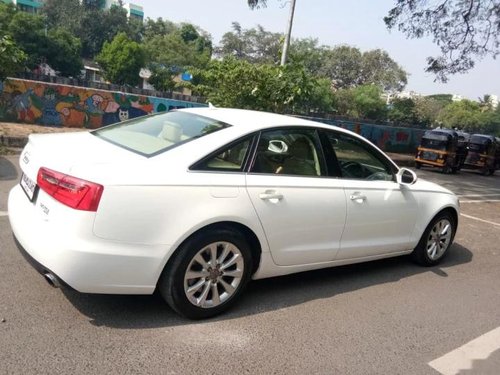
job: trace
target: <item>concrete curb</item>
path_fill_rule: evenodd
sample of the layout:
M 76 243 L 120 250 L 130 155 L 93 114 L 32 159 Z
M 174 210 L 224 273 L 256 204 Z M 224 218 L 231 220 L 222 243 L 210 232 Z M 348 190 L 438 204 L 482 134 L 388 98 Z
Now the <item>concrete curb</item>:
M 24 147 L 28 142 L 28 137 L 21 137 L 9 136 L 1 135 L 0 138 L 0 145 L 7 147 L 18 148 L 24 148 Z

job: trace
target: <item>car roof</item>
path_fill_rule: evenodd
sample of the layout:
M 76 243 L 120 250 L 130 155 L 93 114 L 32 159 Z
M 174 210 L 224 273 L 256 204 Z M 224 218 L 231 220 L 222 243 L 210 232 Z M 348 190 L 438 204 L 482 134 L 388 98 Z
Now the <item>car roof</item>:
M 299 125 L 331 128 L 335 126 L 307 120 L 295 117 L 272 113 L 250 110 L 226 108 L 204 107 L 198 107 L 196 108 L 189 108 L 181 109 L 178 111 L 187 112 L 208 117 L 237 127 L 242 126 L 251 131 L 274 126 L 282 126 Z M 344 130 L 336 127 L 334 127 L 342 131 Z

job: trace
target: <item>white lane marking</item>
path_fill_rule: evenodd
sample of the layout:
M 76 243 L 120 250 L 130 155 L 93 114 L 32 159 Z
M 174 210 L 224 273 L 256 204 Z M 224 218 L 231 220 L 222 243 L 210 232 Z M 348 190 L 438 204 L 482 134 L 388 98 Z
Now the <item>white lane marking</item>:
M 496 194 L 470 194 L 458 195 L 458 197 L 477 197 L 494 196 L 500 196 L 500 193 Z
M 483 222 L 500 227 L 500 224 L 490 221 L 479 218 L 472 216 L 461 213 L 460 215 L 465 217 L 471 219 Z
M 494 200 L 494 199 L 492 200 L 468 200 L 464 201 L 460 200 L 460 203 L 489 203 L 500 202 L 500 199 Z
M 8 216 L 8 212 L 6 211 L 0 211 L 0 217 L 7 216 Z
M 500 348 L 500 327 L 499 327 L 491 331 L 442 356 L 428 363 L 428 365 L 444 375 L 454 375 L 463 370 L 471 370 L 473 361 L 486 359 L 494 352 Z

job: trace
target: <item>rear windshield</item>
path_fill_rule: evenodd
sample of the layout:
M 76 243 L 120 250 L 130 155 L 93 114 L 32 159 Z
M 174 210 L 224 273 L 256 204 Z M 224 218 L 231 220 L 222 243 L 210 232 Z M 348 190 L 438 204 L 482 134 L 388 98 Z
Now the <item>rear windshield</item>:
M 425 148 L 428 148 L 438 150 L 446 150 L 447 142 L 444 138 L 442 139 L 436 139 L 422 138 L 421 142 L 421 146 Z
M 106 127 L 92 132 L 93 135 L 119 146 L 137 153 L 148 157 L 156 155 L 176 146 L 187 142 L 191 140 L 219 130 L 228 127 L 229 125 L 216 120 L 186 112 L 169 112 L 160 114 L 138 118 Z
M 486 137 L 477 136 L 473 135 L 470 140 L 470 143 L 476 144 L 480 144 L 485 145 L 489 143 L 491 143 L 491 139 Z

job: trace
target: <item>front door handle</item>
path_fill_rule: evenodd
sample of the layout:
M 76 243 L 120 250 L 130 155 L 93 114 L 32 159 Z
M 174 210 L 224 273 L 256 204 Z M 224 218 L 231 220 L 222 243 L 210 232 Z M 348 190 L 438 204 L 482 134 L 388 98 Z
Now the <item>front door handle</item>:
M 362 202 L 366 201 L 367 197 L 357 192 L 354 193 L 350 195 L 350 200 L 355 201 L 357 203 L 364 203 Z
M 267 190 L 264 192 L 259 194 L 259 198 L 263 200 L 275 200 L 277 201 L 283 199 L 283 195 L 272 190 Z

